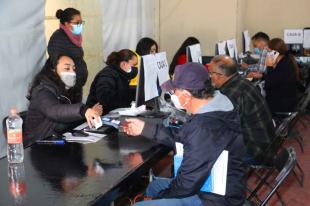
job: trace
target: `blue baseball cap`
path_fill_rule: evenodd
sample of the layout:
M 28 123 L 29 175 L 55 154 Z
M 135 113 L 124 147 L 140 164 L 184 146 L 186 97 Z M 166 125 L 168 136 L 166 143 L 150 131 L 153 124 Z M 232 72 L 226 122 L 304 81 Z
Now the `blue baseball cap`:
M 172 80 L 169 80 L 162 85 L 163 92 L 164 91 L 170 91 L 178 88 L 179 89 L 185 89 L 195 91 L 200 90 L 205 88 L 205 84 L 207 81 L 211 81 L 209 74 L 205 67 L 201 64 L 200 63 L 196 63 L 190 62 L 192 63 L 188 63 L 176 66 L 174 75 Z

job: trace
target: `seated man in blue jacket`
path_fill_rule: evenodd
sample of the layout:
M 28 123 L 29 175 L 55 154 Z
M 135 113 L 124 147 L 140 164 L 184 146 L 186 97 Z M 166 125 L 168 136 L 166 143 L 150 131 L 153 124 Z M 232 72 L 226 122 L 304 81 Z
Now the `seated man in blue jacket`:
M 140 202 L 135 205 L 139 206 L 182 205 L 233 206 L 242 206 L 245 198 L 245 184 L 244 180 L 245 172 L 242 163 L 242 159 L 245 149 L 241 132 L 239 117 L 230 100 L 224 95 L 217 91 L 212 87 L 210 77 L 203 65 L 196 63 L 187 63 L 187 64 L 176 66 L 174 78 L 171 82 L 174 91 L 174 95 L 171 99 L 177 108 L 183 108 L 192 115 L 187 122 L 178 130 L 167 128 L 162 125 L 149 123 L 136 119 L 127 119 L 123 129 L 128 135 L 135 136 L 141 135 L 154 140 L 159 143 L 174 147 L 176 142 L 183 144 L 184 151 L 182 161 L 175 178 L 165 180 L 159 179 L 151 182 L 146 191 L 147 195 L 151 197 L 151 200 Z M 205 192 L 201 189 L 209 176 L 214 163 L 223 151 L 228 150 L 228 156 L 226 190 L 225 195 L 220 195 L 209 192 Z

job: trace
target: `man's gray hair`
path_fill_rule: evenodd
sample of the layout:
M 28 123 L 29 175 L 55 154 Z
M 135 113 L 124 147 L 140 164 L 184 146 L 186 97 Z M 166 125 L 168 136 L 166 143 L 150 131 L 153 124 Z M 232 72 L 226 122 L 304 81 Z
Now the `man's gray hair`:
M 215 56 L 211 61 L 211 63 L 214 63 L 219 71 L 224 74 L 224 75 L 228 77 L 238 72 L 238 67 L 236 61 L 234 60 L 230 57 L 226 55 L 217 55 L 219 56 Z

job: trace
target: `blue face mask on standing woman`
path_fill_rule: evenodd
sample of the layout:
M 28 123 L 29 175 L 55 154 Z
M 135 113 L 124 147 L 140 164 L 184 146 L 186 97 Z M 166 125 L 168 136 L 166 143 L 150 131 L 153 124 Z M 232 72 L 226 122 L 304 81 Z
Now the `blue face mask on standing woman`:
M 75 24 L 73 25 L 72 26 L 72 30 L 71 30 L 74 35 L 80 35 L 82 33 L 83 29 L 83 24 Z

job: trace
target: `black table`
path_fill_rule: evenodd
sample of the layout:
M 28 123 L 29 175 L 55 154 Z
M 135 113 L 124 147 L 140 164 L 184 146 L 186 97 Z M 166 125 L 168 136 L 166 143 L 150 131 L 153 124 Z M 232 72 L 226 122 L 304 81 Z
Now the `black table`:
M 25 172 L 25 185 L 19 185 L 22 189 L 21 194 L 14 194 L 15 187 L 9 186 L 8 167 L 8 163 L 6 157 L 0 160 L 0 206 L 19 205 L 31 206 L 68 205 L 108 205 L 124 191 L 128 190 L 140 176 L 148 170 L 152 165 L 169 152 L 168 148 L 154 143 L 142 137 L 129 137 L 122 133 L 115 133 L 109 135 L 96 143 L 87 144 L 67 143 L 64 145 L 33 145 L 25 150 L 25 155 L 23 164 Z

